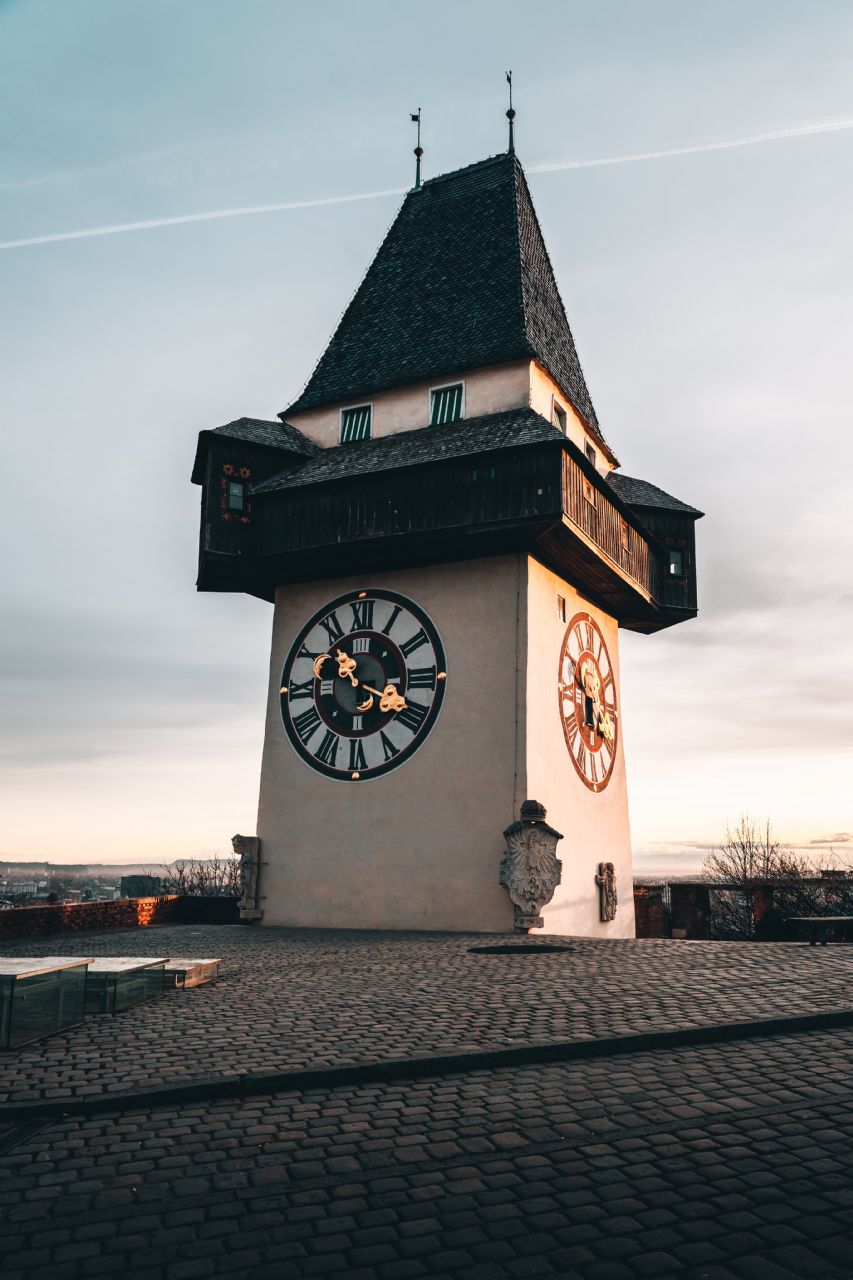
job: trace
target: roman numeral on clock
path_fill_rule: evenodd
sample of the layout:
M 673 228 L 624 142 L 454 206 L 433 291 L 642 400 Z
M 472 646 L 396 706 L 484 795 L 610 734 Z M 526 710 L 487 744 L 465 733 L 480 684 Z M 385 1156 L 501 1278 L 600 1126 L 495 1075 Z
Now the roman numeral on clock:
M 311 660 L 319 656 L 320 651 L 310 651 L 304 643 L 303 643 L 300 648 L 297 655 L 298 658 L 307 658 Z
M 420 628 L 412 637 L 404 643 L 400 645 L 400 649 L 404 656 L 408 657 L 412 653 L 422 646 L 428 643 L 428 637 L 424 629 Z
M 334 766 L 336 762 L 337 753 L 340 740 L 338 736 L 331 730 L 327 730 L 319 746 L 314 753 L 315 757 L 325 763 Z
M 349 604 L 353 615 L 353 630 L 357 630 L 364 629 L 369 630 L 373 628 L 374 600 L 365 600 L 354 601 Z
M 355 637 L 352 642 L 352 654 L 367 653 L 369 650 L 370 642 L 369 637 Z
M 313 695 L 313 688 L 314 682 L 312 678 L 304 682 L 290 682 L 288 695 L 291 701 L 301 698 L 311 698 Z
M 336 614 L 333 610 L 325 619 L 321 620 L 319 625 L 326 631 L 330 645 L 336 643 L 343 635 L 343 631 Z
M 380 736 L 384 754 L 384 758 L 386 762 L 392 759 L 400 753 L 400 749 L 395 746 L 393 742 L 389 739 L 385 733 L 380 731 Z
M 428 708 L 416 702 L 409 702 L 407 706 L 396 715 L 396 722 L 404 724 L 413 734 L 418 732 L 425 720 L 428 713 Z
M 349 744 L 349 769 L 352 771 L 360 771 L 367 768 L 367 764 L 362 742 L 360 739 L 350 739 Z
M 321 722 L 319 714 L 313 705 L 305 711 L 293 718 L 293 726 L 300 740 L 305 744 L 311 737 Z
M 437 670 L 436 666 L 413 669 L 408 672 L 408 689 L 423 688 L 434 690 L 436 686 Z
M 394 605 L 386 626 L 382 629 L 382 633 L 389 636 L 392 629 L 397 618 L 402 611 L 401 606 L 397 605 Z

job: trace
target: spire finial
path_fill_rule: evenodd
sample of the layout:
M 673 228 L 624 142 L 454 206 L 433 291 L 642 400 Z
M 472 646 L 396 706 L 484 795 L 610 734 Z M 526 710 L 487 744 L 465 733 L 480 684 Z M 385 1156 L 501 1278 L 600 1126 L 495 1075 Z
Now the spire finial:
M 512 70 L 506 71 L 506 79 L 509 86 L 509 108 L 506 113 L 507 118 L 509 122 L 509 138 L 508 153 L 513 155 L 515 150 L 514 143 L 514 121 L 516 114 L 512 105 Z
M 416 171 L 415 184 L 412 190 L 416 191 L 421 189 L 421 160 L 423 153 L 423 149 L 420 144 L 421 118 L 421 108 L 419 107 L 416 113 L 411 113 L 411 121 L 417 124 L 417 144 L 414 150 L 414 154 L 416 158 Z

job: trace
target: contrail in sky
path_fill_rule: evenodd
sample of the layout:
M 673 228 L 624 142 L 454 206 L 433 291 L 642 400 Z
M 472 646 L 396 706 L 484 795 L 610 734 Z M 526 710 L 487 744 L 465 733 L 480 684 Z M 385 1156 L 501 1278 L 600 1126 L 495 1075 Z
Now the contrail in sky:
M 0 250 L 11 249 L 60 241 L 83 239 L 170 226 L 281 211 L 347 203 L 403 194 L 407 188 L 396 188 L 359 194 L 322 198 L 265 205 L 242 207 L 127 223 L 117 224 L 15 240 L 0 243 Z
M 0 251 L 57 242 L 84 239 L 184 224 L 377 199 L 404 194 L 408 188 L 393 188 L 365 193 L 272 204 L 233 208 L 90 228 L 0 242 Z M 853 117 L 819 121 L 778 131 L 761 133 L 723 141 L 702 143 L 683 147 L 583 160 L 563 160 L 529 166 L 527 171 L 531 173 L 553 172 L 614 165 L 739 148 L 774 141 L 811 136 L 853 129 Z
M 782 130 L 746 136 L 741 138 L 655 151 L 632 153 L 617 156 L 584 160 L 570 160 L 545 163 L 526 167 L 528 172 L 551 172 L 596 167 L 739 148 L 767 142 L 853 129 L 853 117 L 833 120 L 819 121 L 809 124 Z

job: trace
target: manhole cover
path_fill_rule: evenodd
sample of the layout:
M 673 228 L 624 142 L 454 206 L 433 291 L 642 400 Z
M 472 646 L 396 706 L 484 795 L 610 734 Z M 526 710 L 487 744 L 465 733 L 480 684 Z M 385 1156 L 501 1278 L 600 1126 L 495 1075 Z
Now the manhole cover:
M 554 944 L 521 944 L 503 944 L 469 948 L 469 952 L 473 954 L 518 954 L 531 955 L 571 951 L 571 947 Z

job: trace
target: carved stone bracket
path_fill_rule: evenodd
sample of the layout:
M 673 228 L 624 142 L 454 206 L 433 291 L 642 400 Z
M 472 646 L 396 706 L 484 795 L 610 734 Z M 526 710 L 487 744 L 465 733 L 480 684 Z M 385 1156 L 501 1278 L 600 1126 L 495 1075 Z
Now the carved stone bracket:
M 506 888 L 515 910 L 514 928 L 516 932 L 525 933 L 530 929 L 542 926 L 541 910 L 552 898 L 561 879 L 562 869 L 561 862 L 556 856 L 556 845 L 563 835 L 545 823 L 546 809 L 535 800 L 526 800 L 521 807 L 521 818 L 505 829 L 506 851 L 500 867 L 500 883 Z
M 258 837 L 235 835 L 232 839 L 232 846 L 240 861 L 240 919 L 244 921 L 255 921 L 260 919 L 263 913 L 259 906 L 258 892 L 260 869 L 260 841 Z
M 601 862 L 598 867 L 598 874 L 594 877 L 599 888 L 600 904 L 600 918 L 602 922 L 610 922 L 615 918 L 618 901 L 617 896 L 615 867 L 612 862 Z

